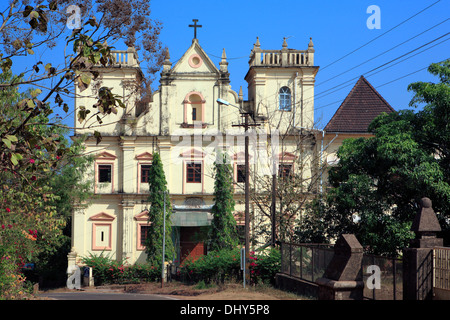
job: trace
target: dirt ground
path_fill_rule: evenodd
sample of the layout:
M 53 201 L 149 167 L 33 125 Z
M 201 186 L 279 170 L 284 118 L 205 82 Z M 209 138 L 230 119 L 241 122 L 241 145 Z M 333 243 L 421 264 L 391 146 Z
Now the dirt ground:
M 168 295 L 173 296 L 179 299 L 192 300 L 303 300 L 307 298 L 291 293 L 286 292 L 267 286 L 248 286 L 244 289 L 242 283 L 230 283 L 222 285 L 214 285 L 209 288 L 204 288 L 200 289 L 195 285 L 188 285 L 177 282 L 164 283 L 163 289 L 160 283 L 153 283 L 134 285 L 127 285 L 124 287 L 124 291 L 132 293 L 147 293 Z
M 109 291 L 145 294 L 159 294 L 173 297 L 178 299 L 189 300 L 311 300 L 307 297 L 305 297 L 273 288 L 269 286 L 248 286 L 244 289 L 242 283 L 229 283 L 221 285 L 213 285 L 207 288 L 200 288 L 196 285 L 188 285 L 174 280 L 173 282 L 165 283 L 161 289 L 161 283 L 155 283 L 116 285 L 101 286 L 92 288 L 84 287 L 81 290 L 96 291 Z M 65 291 L 70 289 L 64 288 L 49 290 L 52 291 Z

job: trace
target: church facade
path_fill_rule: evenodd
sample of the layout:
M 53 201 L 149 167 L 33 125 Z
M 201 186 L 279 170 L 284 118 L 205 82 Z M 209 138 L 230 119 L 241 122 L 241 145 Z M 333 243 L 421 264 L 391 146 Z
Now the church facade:
M 173 210 L 172 216 L 173 238 L 177 253 L 173 260 L 178 262 L 206 253 L 206 245 L 198 236 L 212 221 L 211 209 L 214 203 L 214 188 L 213 165 L 219 152 L 227 153 L 234 171 L 235 199 L 235 217 L 240 230 L 244 225 L 244 140 L 243 114 L 248 114 L 251 128 L 248 132 L 250 139 L 250 178 L 252 192 L 265 192 L 263 181 L 269 181 L 274 173 L 288 175 L 291 171 L 300 170 L 297 159 L 303 159 L 302 175 L 305 179 L 313 175 L 317 157 L 322 156 L 317 138 L 320 134 L 310 129 L 314 127 L 314 81 L 319 68 L 314 65 L 314 47 L 311 39 L 304 50 L 289 49 L 285 38 L 279 50 L 263 50 L 258 38 L 250 53 L 249 66 L 245 79 L 248 84 L 248 99 L 244 101 L 242 90 L 234 91 L 231 87 L 225 48 L 217 67 L 202 48 L 198 39 L 194 38 L 184 54 L 176 63 L 172 63 L 167 50 L 158 88 L 153 94 L 149 102 L 143 103 L 135 92 L 135 85 L 143 76 L 135 50 L 114 51 L 115 64 L 98 68 L 100 76 L 89 88 L 76 94 L 75 110 L 91 110 L 102 87 L 112 88 L 112 92 L 123 98 L 126 108 L 103 118 L 101 125 L 89 119 L 81 123 L 75 121 L 75 136 L 88 134 L 85 143 L 85 153 L 96 158 L 87 178 L 94 181 L 94 197 L 89 204 L 75 208 L 72 221 L 72 258 L 105 253 L 118 260 L 127 259 L 128 263 L 141 263 L 146 261 L 144 243 L 148 226 L 148 174 L 154 153 L 158 152 L 162 160 Z M 258 212 L 258 205 L 251 202 L 250 232 L 262 245 L 270 240 L 258 232 L 262 228 L 270 228 L 270 218 Z M 102 139 L 99 144 L 92 135 L 94 129 L 102 133 Z

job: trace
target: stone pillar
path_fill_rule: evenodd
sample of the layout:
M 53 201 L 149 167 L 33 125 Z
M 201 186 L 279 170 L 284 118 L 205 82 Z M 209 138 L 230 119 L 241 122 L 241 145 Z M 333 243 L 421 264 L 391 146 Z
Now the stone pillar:
M 81 287 L 80 269 L 78 265 L 77 264 L 77 253 L 73 247 L 72 247 L 71 251 L 67 256 L 68 260 L 67 275 L 66 287 L 70 289 L 78 289 L 78 291 Z
M 416 236 L 411 242 L 410 247 L 403 250 L 403 300 L 427 300 L 432 298 L 433 292 L 433 247 L 443 246 L 443 239 L 436 237 L 437 232 L 442 231 L 435 213 L 432 207 L 432 201 L 428 198 L 422 198 L 420 202 L 420 207 L 410 230 L 415 232 Z
M 307 54 L 307 65 L 310 66 L 314 66 L 314 56 L 315 52 L 314 45 L 311 37 L 308 45 Z
M 359 242 L 353 234 L 342 234 L 334 246 L 334 256 L 326 269 L 323 277 L 315 280 L 319 287 L 318 292 L 318 300 L 362 300 L 364 285 L 361 269 L 363 254 L 363 248 Z

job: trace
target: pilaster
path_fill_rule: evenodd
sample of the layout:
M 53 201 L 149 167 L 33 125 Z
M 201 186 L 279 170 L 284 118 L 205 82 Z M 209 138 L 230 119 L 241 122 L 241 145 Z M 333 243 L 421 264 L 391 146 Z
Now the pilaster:
M 132 199 L 124 195 L 121 205 L 122 207 L 122 215 L 121 220 L 122 228 L 122 258 L 125 259 L 127 258 L 130 261 L 134 261 L 134 254 L 135 250 L 133 250 L 134 240 L 135 236 L 134 227 L 134 218 L 133 220 L 134 215 L 135 201 Z
M 136 178 L 135 165 L 133 165 L 135 161 L 134 157 L 135 151 L 135 144 L 136 136 L 124 136 L 120 138 L 120 144 L 122 151 L 121 164 L 120 168 L 121 173 L 119 175 L 121 178 L 119 190 L 123 191 L 125 193 L 136 193 L 137 183 Z
M 87 232 L 86 228 L 87 224 L 85 213 L 85 207 L 79 206 L 75 206 L 72 213 L 71 241 L 71 246 L 73 250 L 80 252 L 85 252 L 86 247 L 85 246 Z

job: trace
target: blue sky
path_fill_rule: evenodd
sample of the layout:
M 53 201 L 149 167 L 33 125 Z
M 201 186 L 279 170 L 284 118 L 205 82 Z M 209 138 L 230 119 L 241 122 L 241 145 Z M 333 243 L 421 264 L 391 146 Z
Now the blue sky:
M 223 47 L 227 52 L 232 89 L 238 91 L 241 85 L 245 94 L 247 86 L 244 77 L 248 70 L 248 56 L 258 36 L 263 49 L 281 49 L 283 37 L 288 37 L 288 48 L 306 50 L 310 36 L 313 40 L 315 49 L 315 65 L 320 66 L 316 81 L 315 115 L 318 128 L 323 128 L 333 115 L 360 75 L 364 74 L 367 79 L 396 110 L 407 109 L 413 93 L 407 91 L 408 84 L 417 81 L 438 81 L 425 70 L 406 76 L 429 65 L 450 57 L 450 40 L 450 35 L 442 36 L 450 32 L 450 0 L 412 1 L 397 0 L 347 1 L 311 1 L 289 0 L 282 1 L 254 0 L 217 0 L 175 1 L 151 0 L 152 17 L 161 21 L 163 25 L 161 36 L 162 43 L 169 47 L 172 62 L 176 62 L 190 46 L 193 36 L 193 28 L 187 27 L 196 18 L 203 27 L 198 29 L 197 36 L 200 44 L 218 67 Z M 381 29 L 371 29 L 367 28 L 367 21 L 372 14 L 366 12 L 369 5 L 377 5 L 380 9 Z M 404 76 L 401 80 L 388 83 Z M 372 73 L 366 73 L 376 68 Z
M 172 63 L 176 62 L 191 45 L 193 37 L 192 19 L 198 19 L 203 28 L 198 28 L 197 37 L 201 46 L 217 66 L 224 47 L 227 53 L 232 89 L 236 91 L 242 86 L 246 98 L 247 84 L 244 78 L 248 70 L 249 55 L 258 36 L 263 49 L 281 49 L 284 36 L 288 39 L 288 48 L 306 50 L 311 36 L 315 47 L 315 65 L 320 66 L 315 85 L 315 119 L 317 128 L 322 129 L 329 121 L 356 82 L 360 75 L 364 76 L 391 105 L 396 110 L 407 109 L 412 96 L 407 90 L 408 84 L 417 81 L 439 81 L 436 77 L 431 76 L 426 69 L 431 63 L 441 61 L 450 57 L 450 0 L 389 0 L 348 0 L 336 1 L 332 0 L 312 1 L 291 0 L 279 1 L 257 0 L 198 0 L 194 1 L 176 0 L 151 0 L 152 18 L 160 21 L 163 26 L 160 39 L 165 46 L 169 47 Z M 48 49 L 38 54 L 18 58 L 14 65 L 14 73 L 23 72 L 23 65 L 20 61 L 26 60 L 26 64 L 43 59 L 45 65 L 50 56 L 53 64 L 63 57 L 64 41 L 52 50 Z M 369 29 L 366 22 L 373 14 L 366 11 L 371 4 L 380 7 L 380 29 Z M 68 115 L 61 110 L 54 111 L 63 116 L 63 123 L 73 127 L 74 120 L 73 104 Z M 118 49 L 127 49 L 118 43 L 113 45 Z M 158 80 L 152 87 L 157 88 Z

